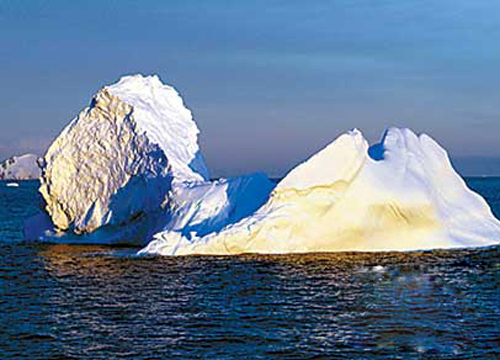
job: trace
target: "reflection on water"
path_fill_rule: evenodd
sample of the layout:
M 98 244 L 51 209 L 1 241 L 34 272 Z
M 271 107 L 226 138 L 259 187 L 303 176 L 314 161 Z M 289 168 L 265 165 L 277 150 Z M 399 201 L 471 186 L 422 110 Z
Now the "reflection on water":
M 53 245 L 19 245 L 4 246 L 2 251 L 1 322 L 8 325 L 0 341 L 5 347 L 4 355 L 35 357 L 55 356 L 81 358 L 108 358 L 109 354 L 137 358 L 176 356 L 239 357 L 249 354 L 271 357 L 302 358 L 321 354 L 350 357 L 427 356 L 455 357 L 500 355 L 500 248 L 475 250 L 369 254 L 319 254 L 276 256 L 136 258 L 133 249 Z

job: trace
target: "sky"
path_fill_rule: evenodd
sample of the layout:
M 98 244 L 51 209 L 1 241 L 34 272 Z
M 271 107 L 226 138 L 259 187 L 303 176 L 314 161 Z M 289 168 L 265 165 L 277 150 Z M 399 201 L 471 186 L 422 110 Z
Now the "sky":
M 370 142 L 376 142 L 388 126 L 400 126 L 429 134 L 447 149 L 462 172 L 468 175 L 500 175 L 500 2 L 491 0 L 417 0 L 247 1 L 174 1 L 44 1 L 0 0 L 0 158 L 32 151 L 41 155 L 66 124 L 88 105 L 93 94 L 102 86 L 116 82 L 121 76 L 134 73 L 155 74 L 180 92 L 201 130 L 200 144 L 213 176 L 227 176 L 259 171 L 278 177 L 351 128 L 358 127 Z

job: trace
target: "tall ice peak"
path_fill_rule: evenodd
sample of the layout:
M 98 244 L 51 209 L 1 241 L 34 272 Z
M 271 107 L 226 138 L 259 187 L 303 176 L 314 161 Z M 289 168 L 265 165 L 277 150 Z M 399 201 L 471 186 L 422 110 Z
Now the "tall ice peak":
M 208 178 L 208 172 L 197 141 L 199 131 L 189 110 L 185 107 L 181 98 L 174 88 L 163 84 L 157 76 L 134 75 L 122 77 L 118 83 L 103 88 L 94 96 L 90 106 L 82 111 L 61 133 L 48 149 L 43 161 L 40 191 L 46 203 L 46 209 L 56 228 L 81 233 L 91 232 L 105 225 L 118 226 L 159 210 L 170 188 L 176 183 L 204 181 Z
M 193 119 L 191 111 L 185 107 L 183 100 L 176 90 L 171 86 L 163 84 L 157 75 L 145 76 L 139 74 L 124 76 L 115 84 L 103 88 L 107 91 L 132 107 L 134 118 L 141 132 L 146 132 L 151 141 L 157 143 L 170 161 L 176 177 L 197 180 L 207 180 L 209 176 L 207 167 L 199 149 L 198 140 L 199 129 Z

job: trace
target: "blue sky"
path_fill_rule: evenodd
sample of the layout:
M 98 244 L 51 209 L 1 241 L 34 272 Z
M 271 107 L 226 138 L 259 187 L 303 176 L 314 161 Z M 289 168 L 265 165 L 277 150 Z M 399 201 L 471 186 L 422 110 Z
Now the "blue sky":
M 133 73 L 156 74 L 180 91 L 202 131 L 200 139 L 202 150 L 214 175 L 233 175 L 260 170 L 279 175 L 328 143 L 345 130 L 358 126 L 370 141 L 377 140 L 385 128 L 392 125 L 409 127 L 418 132 L 427 132 L 445 146 L 454 158 L 474 158 L 474 173 L 496 171 L 480 163 L 486 158 L 500 158 L 500 2 L 480 0 L 403 1 L 399 0 L 257 1 L 18 1 L 0 0 L 0 158 L 29 151 L 41 153 L 68 122 L 89 102 L 92 95 L 102 86 L 116 81 L 120 76 Z

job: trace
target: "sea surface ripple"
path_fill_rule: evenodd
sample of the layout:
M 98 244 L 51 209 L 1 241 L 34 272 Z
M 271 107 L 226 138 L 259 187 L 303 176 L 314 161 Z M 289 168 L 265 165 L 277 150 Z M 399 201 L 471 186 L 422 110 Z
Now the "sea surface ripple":
M 417 358 L 500 358 L 500 248 L 394 253 L 348 253 L 269 256 L 257 255 L 222 257 L 135 257 L 136 249 L 99 246 L 78 246 L 35 244 L 22 241 L 22 219 L 38 210 L 37 182 L 23 182 L 19 188 L 8 188 L 0 183 L 0 352 L 1 359 L 104 359 L 125 358 L 142 359 L 178 357 L 183 358 L 354 358 L 358 359 Z M 469 179 L 470 185 L 485 196 L 497 215 L 500 208 L 500 179 Z

